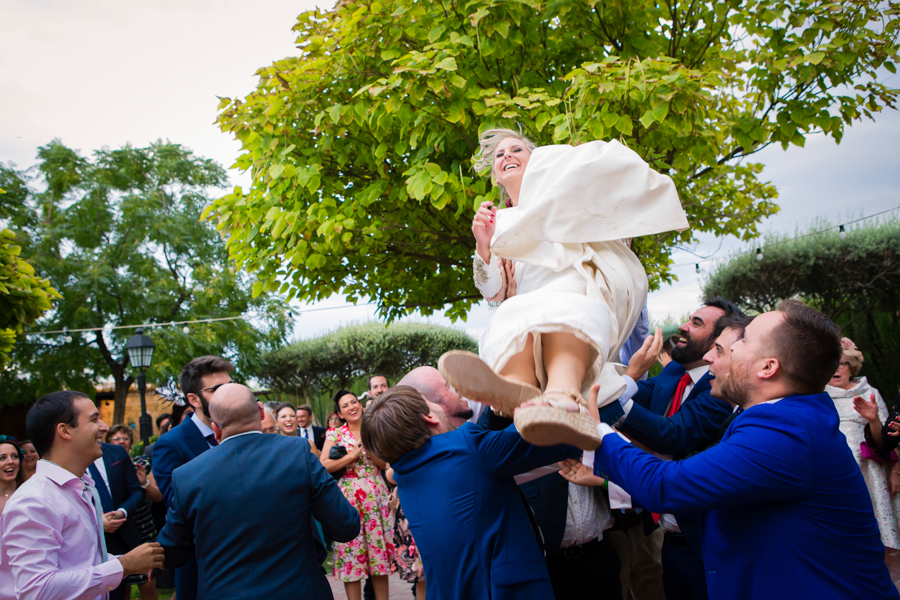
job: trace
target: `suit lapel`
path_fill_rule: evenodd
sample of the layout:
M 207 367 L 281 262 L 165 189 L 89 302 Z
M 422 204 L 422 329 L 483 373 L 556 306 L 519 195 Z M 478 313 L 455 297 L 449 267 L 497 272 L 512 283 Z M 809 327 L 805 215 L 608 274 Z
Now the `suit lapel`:
M 194 454 L 193 458 L 210 449 L 208 443 L 192 420 L 189 418 L 183 421 L 178 427 L 184 426 L 187 427 L 185 434 L 185 442 L 188 447 Z
M 659 391 L 654 400 L 651 407 L 651 411 L 656 414 L 664 415 L 665 414 L 677 388 L 679 380 L 686 371 L 681 365 L 673 362 L 666 366 L 668 379 L 663 385 L 659 386 Z M 673 363 L 675 367 L 670 368 Z
M 691 391 L 685 400 L 685 402 L 691 400 L 703 392 L 709 390 L 711 386 L 710 382 L 713 377 L 708 371 L 693 387 Z

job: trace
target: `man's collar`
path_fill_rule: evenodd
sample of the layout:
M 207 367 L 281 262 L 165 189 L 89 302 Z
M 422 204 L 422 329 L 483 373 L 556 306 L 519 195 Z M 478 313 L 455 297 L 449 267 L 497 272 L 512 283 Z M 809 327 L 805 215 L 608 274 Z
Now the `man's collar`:
M 81 479 L 66 469 L 46 459 L 40 459 L 37 463 L 35 473 L 46 477 L 58 485 L 63 486 L 73 480 Z M 83 476 L 92 479 L 86 470 Z
M 255 431 L 249 431 L 236 434 L 230 435 L 221 441 L 220 444 L 228 441 L 232 439 L 253 434 L 262 434 L 262 431 L 258 431 L 254 430 Z
M 191 417 L 191 421 L 195 424 L 203 437 L 205 438 L 210 435 L 213 435 L 213 430 L 202 421 L 196 412 L 194 412 Z
M 696 385 L 698 381 L 706 375 L 709 370 L 709 365 L 702 365 L 689 370 L 687 372 L 690 376 L 693 384 Z

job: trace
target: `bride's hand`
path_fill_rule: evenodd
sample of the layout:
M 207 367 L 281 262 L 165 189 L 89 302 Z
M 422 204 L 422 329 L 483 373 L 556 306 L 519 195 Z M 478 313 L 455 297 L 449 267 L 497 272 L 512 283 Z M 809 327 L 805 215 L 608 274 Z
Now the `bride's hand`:
M 489 262 L 490 256 L 490 243 L 496 228 L 495 222 L 497 209 L 494 207 L 493 202 L 488 201 L 481 204 L 473 219 L 472 226 L 472 231 L 476 241 L 476 250 L 485 262 Z

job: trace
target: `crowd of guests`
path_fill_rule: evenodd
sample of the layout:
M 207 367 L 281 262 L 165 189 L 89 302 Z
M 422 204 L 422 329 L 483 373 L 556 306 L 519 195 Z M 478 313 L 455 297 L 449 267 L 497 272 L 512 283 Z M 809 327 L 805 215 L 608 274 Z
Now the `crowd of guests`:
M 250 390 L 231 380 L 232 364 L 218 357 L 199 357 L 186 365 L 179 380 L 183 402 L 156 419 L 159 440 L 132 459 L 133 431 L 124 424 L 106 428 L 89 398 L 77 392 L 57 392 L 40 399 L 28 416 L 29 441 L 0 434 L 0 598 L 124 598 L 136 584 L 143 600 L 157 598 L 157 587 L 175 587 L 177 599 L 225 597 L 238 586 L 271 597 L 331 597 L 319 579 L 329 546 L 333 556 L 333 576 L 343 582 L 348 599 L 388 599 L 388 575 L 396 574 L 411 584 L 411 595 L 420 600 L 428 593 L 438 598 L 527 598 L 694 599 L 740 597 L 709 568 L 729 558 L 710 555 L 710 548 L 727 548 L 727 540 L 710 541 L 718 505 L 697 496 L 678 499 L 674 481 L 664 495 L 651 481 L 670 481 L 675 465 L 685 465 L 679 480 L 698 477 L 690 468 L 733 442 L 743 413 L 760 402 L 748 401 L 749 375 L 732 368 L 732 349 L 743 343 L 752 319 L 723 299 L 709 299 L 669 338 L 649 335 L 629 358 L 621 398 L 595 413 L 599 429 L 613 425 L 621 437 L 605 438 L 595 457 L 570 446 L 533 447 L 518 437 L 510 415 L 459 397 L 437 369 L 422 366 L 405 375 L 394 388 L 383 374 L 370 376 L 364 402 L 349 390 L 336 391 L 324 428 L 314 424 L 312 408 L 277 402 L 257 403 Z M 818 410 L 831 412 L 869 493 L 864 511 L 847 499 L 846 518 L 863 532 L 869 507 L 884 549 L 900 550 L 900 406 L 889 407 L 861 373 L 865 357 L 852 341 L 843 337 L 836 371 L 827 383 L 829 404 Z M 234 519 L 243 501 L 260 513 L 267 506 L 298 506 L 300 527 L 273 523 L 271 513 L 242 527 L 215 527 L 216 520 Z M 244 577 L 247 562 L 284 561 L 287 556 L 308 580 L 268 584 Z M 873 565 L 872 543 L 857 542 L 836 559 L 853 562 L 871 581 L 872 599 L 878 596 L 881 563 Z M 745 510 L 749 518 L 768 501 L 789 500 L 796 490 L 770 500 L 746 491 L 755 508 Z M 283 441 L 256 441 L 250 433 L 270 434 Z M 646 377 L 657 360 L 664 366 L 659 376 Z M 821 575 L 839 598 L 841 585 Z M 767 582 L 747 583 L 759 592 Z M 627 469 L 617 455 L 629 456 Z

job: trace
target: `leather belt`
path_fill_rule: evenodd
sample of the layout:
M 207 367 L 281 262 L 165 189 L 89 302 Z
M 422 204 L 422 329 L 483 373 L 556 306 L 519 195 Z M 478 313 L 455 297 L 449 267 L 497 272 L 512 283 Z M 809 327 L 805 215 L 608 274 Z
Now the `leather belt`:
M 592 540 L 583 544 L 570 546 L 551 551 L 547 551 L 546 555 L 547 559 L 568 559 L 577 558 L 590 553 L 604 546 L 607 543 L 605 538 L 600 540 Z

